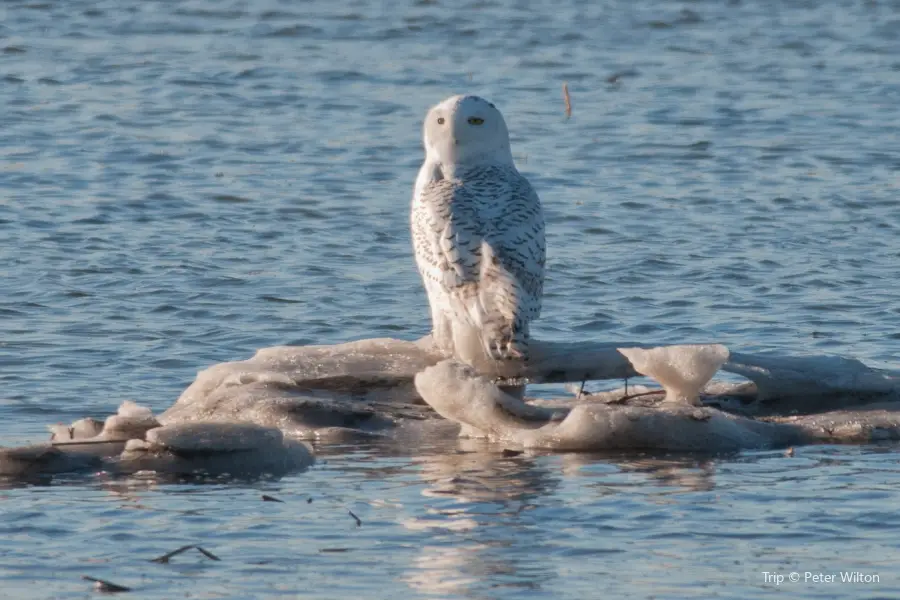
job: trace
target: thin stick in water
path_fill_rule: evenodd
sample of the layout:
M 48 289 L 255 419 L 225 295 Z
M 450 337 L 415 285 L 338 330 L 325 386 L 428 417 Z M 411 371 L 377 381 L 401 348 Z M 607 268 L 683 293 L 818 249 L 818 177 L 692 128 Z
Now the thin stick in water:
M 200 546 L 196 546 L 196 549 L 205 556 L 210 559 L 216 561 L 221 561 L 221 559 L 212 553 Z
M 163 564 L 168 563 L 171 558 L 190 549 L 194 548 L 194 545 L 185 545 L 175 550 L 151 560 L 151 562 L 155 562 Z
M 153 562 L 164 564 L 168 563 L 171 558 L 188 550 L 195 549 L 211 560 L 219 561 L 222 560 L 210 552 L 199 546 L 192 544 L 181 547 L 173 551 L 151 560 Z
M 360 527 L 362 524 L 362 522 L 357 515 L 356 515 L 350 510 L 348 510 L 349 515 L 356 521 L 357 527 Z
M 571 100 L 567 84 L 567 82 L 564 82 L 562 87 L 563 91 L 563 95 L 565 104 L 565 113 L 567 118 L 571 118 L 572 110 Z

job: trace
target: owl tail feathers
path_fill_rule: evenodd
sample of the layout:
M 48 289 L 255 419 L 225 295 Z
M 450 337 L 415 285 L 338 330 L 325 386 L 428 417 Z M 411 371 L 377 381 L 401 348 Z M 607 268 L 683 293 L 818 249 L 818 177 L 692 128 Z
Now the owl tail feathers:
M 527 324 L 520 322 L 516 316 L 520 292 L 519 285 L 515 278 L 503 265 L 489 243 L 483 241 L 481 249 L 482 260 L 480 278 L 481 284 L 474 308 L 481 327 L 482 344 L 488 357 L 497 361 L 527 359 Z

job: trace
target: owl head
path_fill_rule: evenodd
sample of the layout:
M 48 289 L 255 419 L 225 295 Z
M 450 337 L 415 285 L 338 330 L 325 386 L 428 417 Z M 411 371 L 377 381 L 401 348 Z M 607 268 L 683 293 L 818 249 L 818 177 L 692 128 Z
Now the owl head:
M 507 126 L 501 113 L 492 103 L 478 96 L 464 95 L 457 95 L 448 98 L 430 109 L 425 120 L 423 130 L 423 140 L 427 157 L 443 164 L 486 163 L 512 164 L 512 157 Z

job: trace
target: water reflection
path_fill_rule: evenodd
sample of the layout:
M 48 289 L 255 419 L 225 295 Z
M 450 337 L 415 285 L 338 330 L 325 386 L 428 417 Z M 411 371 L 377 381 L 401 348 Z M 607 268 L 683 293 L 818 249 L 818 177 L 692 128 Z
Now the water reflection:
M 464 503 L 493 502 L 509 508 L 517 504 L 526 503 L 553 492 L 559 485 L 559 473 L 554 469 L 550 469 L 537 455 L 521 454 L 514 456 L 504 456 L 501 447 L 478 440 L 459 439 L 454 451 L 441 454 L 431 454 L 413 458 L 420 468 L 420 477 L 431 485 L 423 494 L 427 496 L 449 496 Z
M 526 512 L 544 498 L 552 496 L 560 485 L 560 473 L 540 457 L 526 455 L 504 456 L 497 447 L 475 440 L 458 440 L 453 451 L 416 456 L 412 460 L 418 467 L 418 475 L 426 484 L 421 493 L 428 501 L 423 513 L 402 523 L 409 530 L 432 530 L 430 542 L 423 547 L 403 579 L 415 591 L 434 594 L 456 594 L 466 597 L 484 597 L 487 590 L 502 587 L 538 589 L 550 584 L 557 576 L 554 570 L 538 565 L 528 558 L 536 545 L 542 544 L 544 535 L 532 527 L 533 519 Z
M 648 482 L 658 491 L 649 494 L 667 495 L 709 491 L 715 488 L 715 462 L 711 457 L 651 455 L 504 453 L 502 446 L 478 440 L 458 439 L 450 430 L 415 441 L 385 440 L 357 447 L 319 447 L 319 456 L 326 460 L 329 453 L 352 453 L 355 458 L 342 468 L 358 469 L 368 478 L 416 477 L 422 504 L 407 504 L 409 511 L 399 524 L 423 543 L 400 579 L 416 593 L 473 598 L 490 597 L 499 587 L 541 590 L 555 589 L 564 573 L 548 558 L 600 554 L 623 551 L 588 535 L 557 530 L 545 524 L 561 518 L 578 522 L 586 518 L 584 504 L 608 503 L 609 510 L 605 518 L 616 527 L 621 526 L 616 506 L 629 494 L 648 494 Z M 575 552 L 560 543 L 561 537 L 580 547 Z M 547 562 L 533 561 L 535 553 L 548 557 Z
M 563 471 L 568 475 L 576 476 L 586 471 L 594 482 L 593 487 L 607 493 L 618 493 L 622 486 L 643 486 L 648 483 L 665 488 L 672 488 L 671 492 L 676 493 L 711 491 L 715 486 L 715 462 L 712 458 L 693 455 L 647 455 L 635 457 L 634 455 L 615 455 L 592 453 L 572 453 L 560 455 Z M 596 470 L 598 465 L 613 466 L 621 474 L 642 474 L 647 476 L 637 480 L 624 480 L 620 477 L 596 479 Z

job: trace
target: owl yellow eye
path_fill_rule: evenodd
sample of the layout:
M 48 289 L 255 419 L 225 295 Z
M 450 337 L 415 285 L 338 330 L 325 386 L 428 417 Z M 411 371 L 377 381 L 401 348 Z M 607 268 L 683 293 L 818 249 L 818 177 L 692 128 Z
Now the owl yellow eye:
M 445 123 L 445 119 L 443 117 L 439 117 L 437 120 L 437 122 L 439 125 L 443 125 Z
M 467 122 L 472 125 L 480 125 L 484 123 L 484 119 L 476 117 L 472 117 L 468 118 Z

